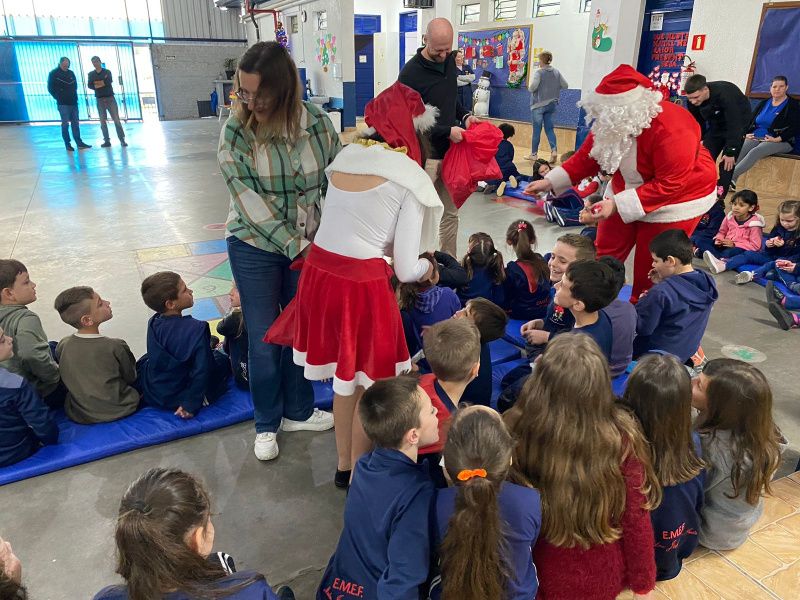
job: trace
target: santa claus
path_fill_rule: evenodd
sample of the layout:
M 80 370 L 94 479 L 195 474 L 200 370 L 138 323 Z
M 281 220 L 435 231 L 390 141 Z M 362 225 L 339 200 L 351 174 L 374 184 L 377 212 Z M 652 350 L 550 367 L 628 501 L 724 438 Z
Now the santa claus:
M 610 255 L 624 261 L 635 246 L 632 303 L 652 284 L 648 276 L 651 266 L 650 241 L 663 230 L 680 229 L 690 236 L 701 217 L 716 201 L 716 168 L 710 154 L 701 144 L 701 131 L 691 114 L 683 108 L 665 100 L 649 79 L 628 65 L 621 65 L 603 79 L 592 94 L 580 102 L 591 124 L 591 132 L 576 153 L 562 165 L 551 170 L 544 179 L 529 184 L 524 192 L 531 195 L 550 190 L 557 194 L 564 192 L 572 185 L 601 171 L 613 175 L 603 200 L 581 213 L 583 223 L 598 222 L 596 245 L 598 255 Z

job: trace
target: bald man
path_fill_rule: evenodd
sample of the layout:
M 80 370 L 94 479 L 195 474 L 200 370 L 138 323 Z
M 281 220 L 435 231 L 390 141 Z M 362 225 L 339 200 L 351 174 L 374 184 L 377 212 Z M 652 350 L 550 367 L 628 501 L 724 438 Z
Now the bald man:
M 435 18 L 428 24 L 423 40 L 425 45 L 405 64 L 397 80 L 420 93 L 424 102 L 439 108 L 439 115 L 435 125 L 429 132 L 431 151 L 426 170 L 434 181 L 435 187 L 444 206 L 444 211 L 440 224 L 440 242 L 442 251 L 457 257 L 458 210 L 455 206 L 441 179 L 441 161 L 450 145 L 461 141 L 464 128 L 480 120 L 472 116 L 458 101 L 458 70 L 455 60 L 457 52 L 452 50 L 453 38 L 453 27 L 447 19 Z

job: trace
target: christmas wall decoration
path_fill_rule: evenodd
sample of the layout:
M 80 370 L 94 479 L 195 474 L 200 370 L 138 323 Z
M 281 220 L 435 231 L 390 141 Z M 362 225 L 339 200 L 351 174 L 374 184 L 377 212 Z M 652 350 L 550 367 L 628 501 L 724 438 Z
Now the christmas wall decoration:
M 328 72 L 328 66 L 331 62 L 335 62 L 335 58 L 337 50 L 336 45 L 336 36 L 331 34 L 324 34 L 318 39 L 317 50 L 317 60 L 322 66 L 324 72 Z
M 487 76 L 494 87 L 518 88 L 527 86 L 528 78 L 528 63 L 530 55 L 532 27 L 528 26 L 465 32 L 458 32 L 458 48 L 463 49 L 465 63 L 472 67 L 477 77 Z
M 278 21 L 275 30 L 275 36 L 276 40 L 279 44 L 285 48 L 288 48 L 289 43 L 287 34 L 283 25 L 281 21 Z

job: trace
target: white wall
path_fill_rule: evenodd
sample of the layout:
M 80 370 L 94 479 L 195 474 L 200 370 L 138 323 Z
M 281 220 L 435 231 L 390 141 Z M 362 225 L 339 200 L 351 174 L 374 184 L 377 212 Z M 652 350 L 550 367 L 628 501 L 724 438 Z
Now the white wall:
M 696 72 L 704 75 L 710 80 L 724 80 L 732 82 L 745 91 L 758 31 L 763 4 L 779 4 L 789 0 L 777 0 L 770 2 L 759 0 L 695 0 L 690 30 L 689 45 L 686 52 L 696 63 Z M 691 50 L 693 35 L 703 34 L 707 36 L 704 51 Z

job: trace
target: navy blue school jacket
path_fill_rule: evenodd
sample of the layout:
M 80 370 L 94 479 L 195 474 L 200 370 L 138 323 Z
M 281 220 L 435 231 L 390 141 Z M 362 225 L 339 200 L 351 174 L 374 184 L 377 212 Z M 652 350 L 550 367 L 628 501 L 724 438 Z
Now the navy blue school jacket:
M 432 286 L 419 294 L 415 306 L 405 311 L 408 315 L 408 319 L 403 319 L 404 327 L 408 326 L 412 329 L 405 332 L 406 340 L 413 340 L 413 345 L 417 349 L 422 348 L 422 336 L 423 328 L 451 318 L 461 307 L 460 301 L 454 290 L 448 287 Z M 409 341 L 409 351 L 411 351 L 412 342 Z
M 201 407 L 205 398 L 213 402 L 221 393 L 221 383 L 226 377 L 216 362 L 211 345 L 208 323 L 186 316 L 165 317 L 156 313 L 148 322 L 147 353 L 139 362 L 139 378 L 144 400 L 149 405 L 172 410 L 181 407 L 189 413 L 196 414 Z
M 514 162 L 514 154 L 515 152 L 513 144 L 506 139 L 504 139 L 499 143 L 495 158 L 502 173 L 502 180 L 508 180 L 510 176 L 521 177 L 521 176 Z
M 658 350 L 673 354 L 683 362 L 689 359 L 697 350 L 707 325 L 712 306 L 719 296 L 713 278 L 704 271 L 692 271 L 684 274 L 671 276 L 651 288 L 646 295 L 640 298 L 636 306 L 637 316 L 637 336 L 634 341 L 634 359 L 651 350 Z
M 477 377 L 467 385 L 460 400 L 462 402 L 473 405 L 478 405 L 489 406 L 491 401 L 492 387 L 492 376 L 491 353 L 489 344 L 482 342 L 481 347 L 479 371 Z
M 788 231 L 778 222 L 770 233 L 765 233 L 763 237 L 764 241 L 777 237 L 783 239 L 785 245 L 777 247 L 764 247 L 764 251 L 771 260 L 784 259 L 794 260 L 800 257 L 800 238 L 797 231 Z
M 251 571 L 244 571 L 229 575 L 218 580 L 208 587 L 209 591 L 219 592 L 250 581 L 246 586 L 229 595 L 221 596 L 227 600 L 279 600 L 269 586 L 263 576 Z M 106 587 L 94 596 L 94 600 L 125 600 L 129 599 L 127 587 L 123 585 Z M 181 592 L 173 592 L 162 595 L 161 600 L 193 600 L 197 597 Z
M 428 579 L 430 563 L 430 543 L 432 535 L 434 486 L 428 475 L 426 467 L 418 465 L 398 450 L 378 448 L 358 459 L 345 505 L 343 530 L 335 552 L 328 564 L 317 593 L 317 600 L 419 600 L 421 587 Z
M 31 385 L 22 377 L 0 367 L 0 467 L 14 464 L 32 455 L 43 445 L 55 444 L 58 440 L 58 428 L 48 408 Z
M 593 324 L 580 328 L 573 328 L 571 333 L 582 333 L 588 335 L 593 338 L 610 364 L 613 347 L 613 333 L 611 321 L 607 314 L 600 310 L 598 313 L 598 320 Z
M 657 570 L 657 581 L 672 579 L 678 575 L 682 567 L 682 561 L 694 551 L 698 544 L 698 533 L 700 525 L 700 513 L 704 498 L 705 470 L 687 482 L 677 485 L 664 487 L 662 503 L 650 514 L 655 536 L 655 558 Z M 693 438 L 696 454 L 701 457 L 702 453 L 699 435 L 694 431 Z
M 223 349 L 230 359 L 232 370 L 236 384 L 241 388 L 247 390 L 249 386 L 248 380 L 249 338 L 243 320 L 243 316 L 240 310 L 234 310 L 224 317 L 217 325 L 217 333 L 224 336 Z
M 723 202 L 717 202 L 702 216 L 695 229 L 691 237 L 692 241 L 696 238 L 711 240 L 718 232 L 725 216 L 725 210 Z
M 504 289 L 502 284 L 495 284 L 492 278 L 486 268 L 480 267 L 474 270 L 473 275 L 466 285 L 458 289 L 457 292 L 463 306 L 470 300 L 478 297 L 482 297 L 493 302 L 503 307 L 504 301 Z
M 535 598 L 538 587 L 537 571 L 532 559 L 532 548 L 535 544 L 541 528 L 542 519 L 540 494 L 537 490 L 506 482 L 501 485 L 498 501 L 501 520 L 506 524 L 505 530 L 511 574 L 507 586 L 507 593 L 503 600 L 531 600 Z M 447 532 L 449 521 L 454 511 L 457 492 L 456 486 L 437 491 L 436 504 L 437 528 L 437 546 L 441 544 Z M 432 600 L 439 599 L 442 589 L 434 582 L 430 596 Z
M 550 299 L 551 285 L 548 276 L 534 280 L 528 276 L 526 269 L 532 273 L 531 269 L 526 263 L 521 265 L 519 261 L 510 261 L 507 265 L 506 273 L 507 277 L 504 283 L 505 301 L 505 308 L 509 309 L 511 319 L 525 320 L 540 319 L 545 317 Z

